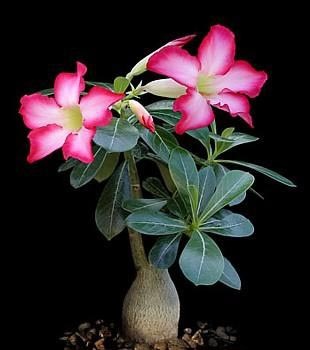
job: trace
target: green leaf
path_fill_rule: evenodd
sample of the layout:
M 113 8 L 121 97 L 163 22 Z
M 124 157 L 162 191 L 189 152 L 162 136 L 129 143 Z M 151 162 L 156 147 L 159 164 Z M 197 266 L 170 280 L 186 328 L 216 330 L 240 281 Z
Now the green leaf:
M 177 255 L 179 245 L 182 234 L 178 233 L 180 234 L 166 236 L 159 238 L 156 242 L 152 248 L 149 253 L 149 260 L 151 264 L 157 268 L 162 269 L 167 269 L 175 262 Z
M 198 173 L 199 179 L 199 200 L 198 204 L 197 211 L 199 214 L 204 210 L 215 190 L 216 186 L 216 179 L 214 171 L 212 167 L 211 166 L 207 166 L 207 167 L 200 169 Z
M 172 110 L 173 108 L 173 106 L 174 100 L 160 100 L 146 106 L 146 109 L 149 111 L 157 111 L 168 110 Z
M 229 136 L 227 131 L 226 133 L 226 139 L 230 140 L 229 141 L 219 142 L 217 144 L 217 149 L 216 156 L 227 151 L 232 148 L 242 144 L 258 141 L 258 138 L 244 133 L 235 132 L 230 135 Z
M 125 221 L 126 213 L 122 207 L 122 203 L 126 200 L 130 198 L 130 186 L 127 162 L 123 162 L 117 169 L 106 184 L 97 204 L 95 215 L 95 218 L 98 229 L 102 232 L 107 239 L 110 240 L 123 231 L 126 226 Z
M 170 199 L 167 204 L 167 207 L 172 214 L 183 219 L 188 215 L 188 213 L 184 203 L 179 194 L 179 193 L 176 192 L 174 196 L 171 198 Z
M 50 89 L 45 89 L 38 92 L 40 94 L 46 96 L 53 95 L 54 93 L 54 89 L 52 88 L 48 88 Z
M 85 81 L 86 84 L 90 86 L 98 86 L 106 88 L 113 91 L 113 84 L 109 83 L 101 82 Z
M 219 282 L 220 282 L 234 289 L 241 290 L 241 281 L 239 276 L 237 272 L 228 259 L 224 257 L 224 268 L 222 276 L 220 277 Z
M 226 138 L 230 137 L 233 133 L 235 129 L 234 127 L 230 127 L 225 129 L 224 129 L 221 134 L 222 137 Z
M 119 159 L 120 153 L 114 152 L 116 153 L 106 153 L 106 156 L 101 166 L 98 170 L 96 174 L 95 178 L 98 182 L 102 182 L 109 178 L 113 173 L 119 161 Z
M 168 168 L 167 165 L 159 161 L 155 160 L 154 160 L 159 169 L 160 173 L 165 184 L 165 185 L 170 192 L 175 192 L 176 188 L 174 183 L 172 179 Z
M 144 199 L 140 198 L 142 199 L 132 199 L 126 200 L 123 204 L 123 208 L 129 212 L 133 212 L 139 210 L 146 209 L 150 211 L 155 211 L 155 212 L 159 211 L 167 204 L 167 200 L 161 199 Z
M 214 241 L 207 235 L 198 231 L 194 231 L 191 236 L 180 257 L 179 264 L 184 275 L 192 282 L 196 285 L 211 285 L 217 282 L 220 278 L 223 272 L 224 266 L 224 259 L 220 250 Z
M 210 147 L 209 146 L 209 131 L 208 127 L 203 127 L 205 128 L 201 128 L 194 130 L 188 131 L 187 134 L 196 139 L 206 148 Z
M 95 146 L 94 151 L 94 162 L 86 164 L 81 162 L 74 167 L 70 175 L 70 183 L 74 188 L 78 188 L 84 186 L 94 178 L 106 159 L 107 153 L 103 148 Z
M 172 126 L 175 126 L 178 121 L 180 120 L 181 116 L 181 114 L 177 112 L 175 112 L 171 110 L 163 110 L 165 109 L 155 110 L 153 109 L 151 112 L 152 116 L 163 121 L 168 124 Z
M 211 217 L 222 208 L 227 205 L 248 189 L 251 187 L 254 181 L 254 177 L 249 173 L 237 170 L 233 170 L 225 174 L 217 186 L 216 190 L 212 196 L 207 206 L 201 216 L 201 221 L 205 221 L 207 219 Z
M 147 145 L 166 163 L 168 162 L 171 152 L 174 148 L 178 146 L 178 142 L 174 136 L 163 128 L 157 125 L 155 133 L 151 133 L 148 129 L 144 128 L 145 127 L 140 128 L 140 135 Z
M 68 158 L 70 159 L 66 160 L 63 164 L 62 163 L 58 169 L 58 172 L 63 172 L 68 170 L 74 167 L 80 163 L 77 159 L 72 158 Z
M 149 210 L 140 210 L 134 212 L 127 217 L 127 225 L 131 228 L 141 233 L 151 235 L 169 235 L 171 234 L 185 231 L 187 228 L 184 222 L 180 220 L 171 217 L 166 214 L 159 212 L 155 213 Z
M 216 215 L 204 223 L 200 228 L 202 231 L 209 232 L 225 236 L 236 237 L 244 237 L 252 235 L 254 231 L 254 227 L 250 221 L 242 215 L 233 213 L 225 209 L 226 214 L 224 217 Z
M 119 76 L 114 79 L 113 88 L 114 86 L 114 91 L 118 93 L 122 93 L 125 92 L 128 87 L 130 83 L 130 82 L 127 78 L 122 76 Z
M 104 148 L 108 152 L 122 152 L 127 151 L 133 148 L 137 144 L 139 136 L 138 130 L 127 121 L 119 118 L 113 118 L 110 124 L 104 127 L 97 128 L 97 131 L 93 139 L 96 144 Z
M 159 179 L 155 177 L 148 177 L 147 179 L 142 182 L 142 187 L 147 191 L 152 194 L 156 197 L 163 198 L 170 198 L 169 192 L 166 189 L 160 179 Z
M 290 187 L 296 187 L 296 185 L 291 181 L 290 180 L 274 171 L 258 165 L 242 161 L 226 160 L 218 160 L 218 162 L 225 163 L 240 165 L 254 170 L 267 176 L 273 179 L 274 180 L 279 182 Z
M 199 182 L 198 173 L 195 162 L 189 152 L 183 149 L 178 147 L 173 150 L 170 157 L 168 167 L 169 165 L 169 170 L 174 183 L 178 191 L 187 207 L 191 209 L 190 202 L 190 197 L 189 186 L 192 185 L 199 188 Z
M 187 188 L 187 191 L 189 195 L 191 209 L 192 211 L 192 217 L 197 217 L 197 211 L 199 199 L 199 192 L 197 187 L 193 185 L 189 185 Z
M 216 177 L 216 182 L 219 183 L 223 176 L 228 172 L 229 172 L 229 169 L 220 164 L 216 164 L 213 166 L 215 171 Z M 229 203 L 229 206 L 234 206 L 239 204 L 245 200 L 246 196 L 246 191 Z M 250 189 L 251 191 L 251 188 Z

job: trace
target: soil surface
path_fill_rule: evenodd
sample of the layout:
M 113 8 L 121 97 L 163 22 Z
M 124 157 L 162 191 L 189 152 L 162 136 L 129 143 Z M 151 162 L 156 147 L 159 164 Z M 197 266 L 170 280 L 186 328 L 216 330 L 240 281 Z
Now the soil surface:
M 79 325 L 76 330 L 64 333 L 64 336 L 59 339 L 60 343 L 60 349 L 69 350 L 193 350 L 218 350 L 222 349 L 231 350 L 238 350 L 238 338 L 236 330 L 229 326 L 219 326 L 212 328 L 205 322 L 198 321 L 195 328 L 185 328 L 182 333 L 181 338 L 157 343 L 152 346 L 144 343 L 134 343 L 125 339 L 121 336 L 119 327 L 112 323 L 102 320 L 98 320 L 94 322 L 86 322 Z

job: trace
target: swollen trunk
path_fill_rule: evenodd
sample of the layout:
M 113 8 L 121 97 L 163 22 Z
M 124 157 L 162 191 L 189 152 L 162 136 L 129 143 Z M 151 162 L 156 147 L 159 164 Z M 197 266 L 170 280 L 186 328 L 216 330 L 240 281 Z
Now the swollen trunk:
M 122 318 L 123 320 L 123 330 L 125 335 L 132 340 L 139 342 L 146 342 L 150 344 L 163 340 L 171 339 L 177 337 L 180 308 L 179 298 L 175 287 L 167 270 L 161 270 L 150 267 L 144 267 L 137 271 L 137 276 L 126 296 L 124 301 Z

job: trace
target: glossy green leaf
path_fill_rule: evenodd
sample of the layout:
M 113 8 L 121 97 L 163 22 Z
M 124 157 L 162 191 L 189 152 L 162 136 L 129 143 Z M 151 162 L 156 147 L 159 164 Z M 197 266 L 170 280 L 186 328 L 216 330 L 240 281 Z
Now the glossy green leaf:
M 146 106 L 146 109 L 150 111 L 157 111 L 168 110 L 172 110 L 173 108 L 173 106 L 174 100 L 160 100 Z
M 198 204 L 197 211 L 199 214 L 204 210 L 215 190 L 216 186 L 216 179 L 214 171 L 212 167 L 211 166 L 207 166 L 207 167 L 200 169 L 198 173 L 199 179 L 199 199 Z
M 172 214 L 183 219 L 188 215 L 188 212 L 182 199 L 179 194 L 179 193 L 176 192 L 173 197 L 168 200 L 167 207 Z
M 94 161 L 88 164 L 80 162 L 79 164 L 74 167 L 70 175 L 70 183 L 74 188 L 78 188 L 83 186 L 90 182 L 96 175 L 99 170 L 102 166 L 107 156 L 107 152 L 102 148 L 96 146 L 94 149 Z
M 244 237 L 252 235 L 254 231 L 254 227 L 250 221 L 242 215 L 233 213 L 229 211 L 225 210 L 226 214 L 225 216 L 219 216 L 215 215 L 203 224 L 200 229 L 205 232 L 209 232 L 225 236 L 236 237 Z
M 186 230 L 186 226 L 184 222 L 180 220 L 171 217 L 161 212 L 153 212 L 149 210 L 140 210 L 134 212 L 128 216 L 127 221 L 127 225 L 131 228 L 141 233 L 151 235 L 169 235 L 175 233 L 182 232 Z
M 198 173 L 195 162 L 189 152 L 183 149 L 178 147 L 173 150 L 170 157 L 168 167 L 169 165 L 169 170 L 174 183 L 178 191 L 187 207 L 191 209 L 190 203 L 190 199 L 189 186 L 192 185 L 199 188 L 199 182 Z
M 139 131 L 126 120 L 118 118 L 113 118 L 110 124 L 104 127 L 97 128 L 97 131 L 93 139 L 96 144 L 104 148 L 108 152 L 122 152 L 127 151 L 133 148 L 137 144 L 139 136 Z
M 217 155 L 218 155 L 227 151 L 230 149 L 239 145 L 257 141 L 258 139 L 259 138 L 243 133 L 235 132 L 229 136 L 228 135 L 225 137 L 232 141 L 230 142 L 218 142 L 217 145 Z
M 114 91 L 118 93 L 121 93 L 125 92 L 128 87 L 130 83 L 130 81 L 125 77 L 119 76 L 114 79 L 113 88 L 114 86 Z
M 142 182 L 142 187 L 147 191 L 152 194 L 156 197 L 163 198 L 170 198 L 170 195 L 161 181 L 161 180 L 155 177 L 148 177 L 147 179 Z
M 113 84 L 109 83 L 101 82 L 85 81 L 86 84 L 90 86 L 98 86 L 106 88 L 110 90 L 113 90 Z
M 269 177 L 276 181 L 280 182 L 281 183 L 290 187 L 296 187 L 296 185 L 291 181 L 290 180 L 274 171 L 258 165 L 242 161 L 226 160 L 218 160 L 218 162 L 239 165 L 252 169 Z
M 141 198 L 139 199 L 132 199 L 126 200 L 123 204 L 123 208 L 129 212 L 133 212 L 139 210 L 146 209 L 150 211 L 155 211 L 155 212 L 159 211 L 167 204 L 167 200 L 161 199 L 147 199 Z
M 59 166 L 58 171 L 59 172 L 63 172 L 71 169 L 80 163 L 77 159 L 71 158 L 70 158 L 64 162 L 64 163 Z
M 199 192 L 198 187 L 197 187 L 193 185 L 189 185 L 187 188 L 187 191 L 189 195 L 191 209 L 192 211 L 192 217 L 196 217 L 197 215 L 197 211 L 199 199 Z
M 187 131 L 187 134 L 199 141 L 205 148 L 208 148 L 209 144 L 209 131 L 208 127 L 203 127 L 205 128 L 200 128 L 195 130 Z
M 95 178 L 98 182 L 102 182 L 109 178 L 113 173 L 118 164 L 119 160 L 120 153 L 114 152 L 116 153 L 106 153 L 106 156 L 101 166 L 97 172 Z
M 110 240 L 123 231 L 126 226 L 125 222 L 126 212 L 122 207 L 122 203 L 130 198 L 130 186 L 127 162 L 123 162 L 117 169 L 106 184 L 97 204 L 95 215 L 95 218 L 98 229 L 102 232 L 107 239 Z
M 198 231 L 194 231 L 191 236 L 180 257 L 179 264 L 184 275 L 192 282 L 196 285 L 211 285 L 217 282 L 222 275 L 224 267 L 224 259 L 220 250 L 214 241 L 207 235 Z
M 180 234 L 171 235 L 158 238 L 158 239 L 152 248 L 149 253 L 149 260 L 151 264 L 157 268 L 162 269 L 167 269 L 175 262 L 177 255 L 179 245 L 182 234 L 178 233 Z
M 229 172 L 229 169 L 218 163 L 213 166 L 215 172 L 216 178 L 216 182 L 219 183 L 223 176 L 228 172 Z M 239 204 L 245 200 L 246 196 L 246 192 L 243 193 L 239 195 L 239 196 L 229 203 L 229 206 L 234 206 Z M 251 188 L 250 189 L 251 191 Z
M 227 205 L 252 186 L 254 181 L 254 177 L 249 173 L 237 170 L 233 170 L 225 174 L 219 183 L 207 206 L 201 216 L 201 220 L 205 221 L 206 220 L 211 217 L 222 208 Z
M 180 120 L 181 116 L 181 114 L 177 112 L 172 111 L 172 110 L 165 109 L 162 109 L 158 110 L 152 110 L 151 112 L 152 116 L 163 121 L 168 124 L 172 126 L 175 126 L 178 121 Z
M 144 128 L 145 127 L 140 128 L 140 135 L 146 144 L 159 156 L 161 160 L 167 163 L 169 159 L 171 151 L 178 146 L 178 142 L 174 136 L 169 132 L 163 128 L 157 125 L 155 133 L 151 133 L 148 129 Z
M 239 290 L 241 289 L 241 281 L 239 276 L 237 272 L 228 259 L 224 257 L 224 268 L 223 273 L 219 280 L 219 282 L 220 282 L 234 289 Z
M 225 129 L 224 129 L 221 134 L 222 137 L 226 138 L 230 137 L 233 133 L 235 129 L 234 127 L 230 127 Z

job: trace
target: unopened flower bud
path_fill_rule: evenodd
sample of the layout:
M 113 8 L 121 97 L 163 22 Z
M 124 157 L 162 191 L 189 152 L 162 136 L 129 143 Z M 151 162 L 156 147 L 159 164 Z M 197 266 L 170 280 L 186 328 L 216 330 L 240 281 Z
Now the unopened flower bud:
M 129 106 L 132 112 L 134 113 L 141 124 L 152 132 L 154 133 L 155 131 L 155 127 L 154 122 L 152 117 L 149 113 L 139 102 L 134 100 L 130 100 L 129 102 Z
M 154 95 L 164 97 L 173 98 L 177 98 L 181 96 L 186 94 L 186 87 L 178 83 L 171 79 L 160 79 L 151 82 L 144 86 L 143 90 Z

